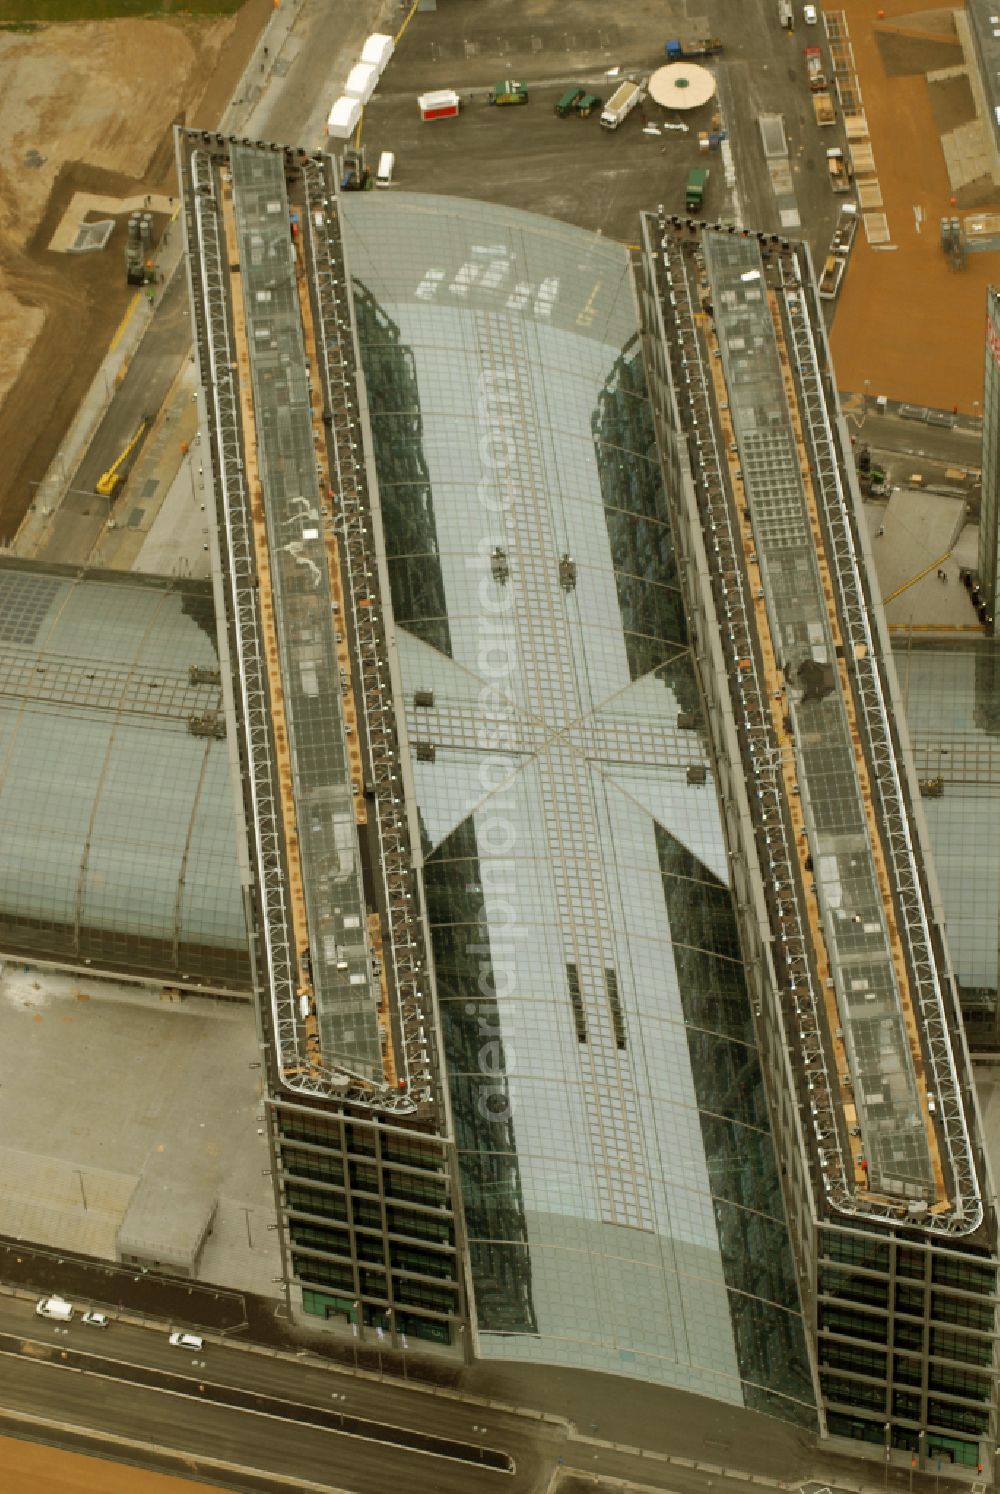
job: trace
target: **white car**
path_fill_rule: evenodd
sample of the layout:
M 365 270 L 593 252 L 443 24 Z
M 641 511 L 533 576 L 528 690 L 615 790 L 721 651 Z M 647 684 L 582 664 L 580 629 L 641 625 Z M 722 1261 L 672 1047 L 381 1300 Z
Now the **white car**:
M 204 1340 L 199 1336 L 191 1333 L 179 1331 L 174 1331 L 169 1334 L 169 1343 L 173 1346 L 196 1351 L 201 1351 L 204 1346 Z
M 102 1329 L 106 1329 L 110 1325 L 110 1320 L 108 1316 L 102 1312 L 98 1311 L 89 1311 L 83 1314 L 82 1321 L 85 1324 Z
M 813 4 L 805 4 L 803 8 L 803 19 L 806 24 L 815 25 L 818 21 L 818 16 L 817 7 Z

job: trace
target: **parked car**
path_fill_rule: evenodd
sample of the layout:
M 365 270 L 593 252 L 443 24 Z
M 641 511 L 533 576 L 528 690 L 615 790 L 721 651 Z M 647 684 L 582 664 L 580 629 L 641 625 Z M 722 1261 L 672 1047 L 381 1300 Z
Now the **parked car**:
M 180 1331 L 174 1331 L 169 1334 L 169 1343 L 173 1346 L 198 1351 L 203 1350 L 204 1344 L 202 1337 L 192 1333 Z
M 87 1325 L 103 1329 L 107 1328 L 110 1323 L 110 1319 L 105 1313 L 95 1310 L 84 1313 L 82 1318 L 82 1322 Z

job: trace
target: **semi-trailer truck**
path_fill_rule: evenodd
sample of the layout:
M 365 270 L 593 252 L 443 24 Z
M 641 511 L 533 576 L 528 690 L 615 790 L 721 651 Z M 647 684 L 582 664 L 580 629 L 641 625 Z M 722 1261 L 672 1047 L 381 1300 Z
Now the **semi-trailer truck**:
M 611 130 L 615 129 L 639 103 L 644 96 L 643 89 L 639 83 L 629 78 L 622 82 L 609 99 L 600 116 L 601 127 Z

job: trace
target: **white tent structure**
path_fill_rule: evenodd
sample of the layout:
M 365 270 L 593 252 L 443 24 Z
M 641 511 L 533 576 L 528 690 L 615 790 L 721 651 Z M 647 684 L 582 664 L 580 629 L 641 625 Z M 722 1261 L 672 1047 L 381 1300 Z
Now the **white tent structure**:
M 379 33 L 374 33 L 367 38 L 361 56 L 361 63 L 374 67 L 380 76 L 392 55 L 394 48 L 394 41 L 390 35 Z
M 379 75 L 374 67 L 365 63 L 358 63 L 352 68 L 345 85 L 345 95 L 359 99 L 363 104 L 367 104 L 373 94 Z
M 708 69 L 692 63 L 673 63 L 657 69 L 650 78 L 649 87 L 650 97 L 661 106 L 674 110 L 691 110 L 702 106 L 712 98 L 716 85 L 714 76 Z
M 359 99 L 345 95 L 339 98 L 334 104 L 330 112 L 327 123 L 327 133 L 332 139 L 348 139 L 355 129 L 361 114 L 362 104 Z

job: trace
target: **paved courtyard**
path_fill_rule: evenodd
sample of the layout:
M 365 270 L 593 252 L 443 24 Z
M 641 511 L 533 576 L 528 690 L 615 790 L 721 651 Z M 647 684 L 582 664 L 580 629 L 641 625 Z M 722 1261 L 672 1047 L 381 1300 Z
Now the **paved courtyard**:
M 201 1256 L 199 1278 L 271 1296 L 280 1267 L 270 1184 L 266 1140 L 259 1132 L 259 1071 L 250 1067 L 259 1057 L 251 1007 L 194 998 L 164 1003 L 157 990 L 45 973 L 8 962 L 0 975 L 0 1049 L 17 1058 L 5 1064 L 0 1094 L 0 1234 L 113 1260 L 116 1232 L 145 1165 L 155 1161 L 157 1174 L 183 1186 L 193 1181 L 218 1192 L 216 1223 Z

